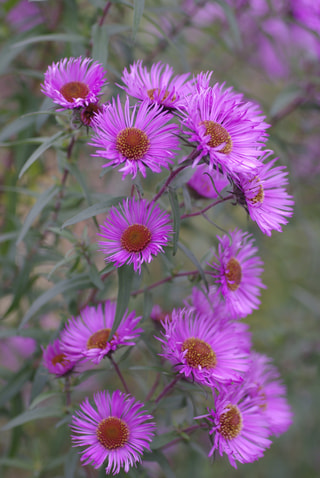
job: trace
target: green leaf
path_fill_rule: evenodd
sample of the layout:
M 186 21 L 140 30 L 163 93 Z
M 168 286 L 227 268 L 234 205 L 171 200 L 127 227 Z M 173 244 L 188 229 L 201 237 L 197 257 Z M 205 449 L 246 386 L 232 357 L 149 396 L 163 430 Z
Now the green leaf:
M 27 470 L 34 470 L 34 465 L 31 461 L 22 460 L 14 458 L 10 458 L 2 457 L 4 458 L 0 458 L 0 466 L 6 466 L 12 468 L 19 468 Z
M 180 437 L 180 435 L 175 431 L 170 431 L 154 437 L 150 446 L 152 450 L 156 450 L 162 447 L 173 440 Z
M 62 137 L 63 133 L 63 132 L 60 131 L 49 138 L 40 145 L 33 153 L 24 164 L 19 174 L 19 178 L 23 177 L 22 176 L 33 163 L 48 149 L 55 143 L 57 139 Z
M 117 329 L 124 314 L 127 308 L 130 298 L 130 294 L 132 289 L 132 285 L 134 277 L 134 271 L 132 265 L 125 265 L 118 268 L 118 291 L 116 312 L 114 322 L 109 336 L 109 340 L 111 339 L 113 334 Z
M 132 37 L 134 43 L 135 39 L 143 14 L 145 5 L 145 0 L 134 0 L 133 24 L 132 33 Z
M 90 263 L 89 274 L 90 279 L 92 282 L 98 289 L 103 290 L 104 288 L 104 284 L 100 277 L 100 275 L 95 265 L 95 264 L 92 263 L 91 265 Z
M 85 43 L 87 41 L 83 36 L 75 34 L 56 33 L 52 34 L 40 35 L 25 39 L 21 41 L 15 43 L 10 46 L 13 49 L 24 47 L 36 43 L 46 42 L 50 41 L 55 42 L 81 43 Z
M 107 66 L 108 52 L 108 45 L 109 41 L 108 26 L 106 25 L 101 25 L 95 24 L 92 28 L 92 41 L 93 45 L 92 52 L 92 57 L 101 64 L 105 67 Z
M 64 470 L 64 478 L 74 478 L 77 467 L 77 466 L 79 459 L 79 455 L 75 449 L 71 448 L 68 453 L 65 461 Z M 104 469 L 104 473 L 105 475 L 105 470 L 102 466 L 103 471 Z
M 17 245 L 22 241 L 29 230 L 32 224 L 36 218 L 40 213 L 58 192 L 59 188 L 55 186 L 53 186 L 41 194 L 36 202 L 28 214 L 25 220 L 17 240 Z
M 150 457 L 150 461 L 154 461 L 158 462 L 163 471 L 166 478 L 176 478 L 176 476 L 164 454 L 159 450 L 154 450 L 152 454 L 145 454 L 144 456 L 144 460 L 148 461 L 149 455 Z
M 177 251 L 177 247 L 178 243 L 180 228 L 180 211 L 178 199 L 176 192 L 176 191 L 171 188 L 169 188 L 169 199 L 173 215 L 174 224 L 173 245 L 173 255 L 175 255 Z
M 37 370 L 34 377 L 32 385 L 31 394 L 30 400 L 32 401 L 32 407 L 30 404 L 30 408 L 34 408 L 36 404 L 40 403 L 39 396 L 48 381 L 49 375 L 47 368 L 42 365 L 40 365 Z
M 10 123 L 2 129 L 2 131 L 0 134 L 0 140 L 1 142 L 5 141 L 13 136 L 14 136 L 25 129 L 29 126 L 34 122 L 34 118 L 33 117 L 30 117 L 26 118 L 19 118 Z
M 0 243 L 12 240 L 13 239 L 15 239 L 18 233 L 16 232 L 11 232 L 9 233 L 8 233 L 0 235 Z
M 202 279 L 208 292 L 209 288 L 205 274 L 203 269 L 200 263 L 191 251 L 184 245 L 180 242 L 178 244 L 179 249 L 183 251 L 186 256 L 190 259 L 197 268 Z
M 143 312 L 143 316 L 142 320 L 144 321 L 149 319 L 151 314 L 153 303 L 153 299 L 152 295 L 150 291 L 146 290 L 144 293 Z
M 80 274 L 76 276 L 69 279 L 64 280 L 56 284 L 51 288 L 38 297 L 32 304 L 30 308 L 24 316 L 20 325 L 20 328 L 24 326 L 36 312 L 48 302 L 58 295 L 63 293 L 69 290 L 90 287 L 91 283 L 88 279 L 87 274 Z
M 283 110 L 284 110 L 290 105 L 299 99 L 303 93 L 301 90 L 296 87 L 292 87 L 290 84 L 290 87 L 283 90 L 276 98 L 271 106 L 269 114 L 270 114 L 271 118 L 276 116 Z
M 16 417 L 10 421 L 4 426 L 0 429 L 4 431 L 11 429 L 23 424 L 31 421 L 45 418 L 60 417 L 64 414 L 61 408 L 56 406 L 48 406 L 46 407 L 41 407 L 34 409 L 26 411 Z
M 33 372 L 30 368 L 24 368 L 14 375 L 11 376 L 11 381 L 2 388 L 0 392 L 0 407 L 4 406 L 7 401 L 11 399 L 18 393 L 19 393 L 24 384 L 30 379 Z
M 124 197 L 116 197 L 108 196 L 108 199 L 101 202 L 95 204 L 87 208 L 64 222 L 60 229 L 62 229 L 66 227 L 77 223 L 95 216 L 99 214 L 107 212 L 112 205 L 118 205 L 123 198 Z

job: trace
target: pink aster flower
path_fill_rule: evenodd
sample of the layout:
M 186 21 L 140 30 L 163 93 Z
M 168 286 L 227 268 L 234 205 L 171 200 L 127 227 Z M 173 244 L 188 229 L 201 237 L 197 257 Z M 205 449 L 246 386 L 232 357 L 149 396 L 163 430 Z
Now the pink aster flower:
M 122 467 L 126 473 L 130 467 L 141 462 L 141 456 L 145 449 L 150 451 L 149 445 L 154 435 L 155 424 L 149 421 L 154 418 L 143 409 L 143 404 L 132 397 L 115 390 L 112 395 L 105 391 L 94 394 L 94 406 L 86 398 L 74 415 L 71 426 L 73 446 L 86 446 L 82 453 L 81 461 L 83 465 L 91 464 L 98 470 L 107 459 L 106 474 L 118 474 Z
M 86 106 L 90 103 L 96 103 L 102 87 L 105 83 L 104 77 L 106 73 L 102 65 L 90 58 L 84 58 L 80 57 L 76 58 L 65 58 L 49 66 L 45 74 L 44 84 L 41 85 L 41 90 L 45 95 L 49 97 L 56 103 L 62 107 L 61 110 L 68 109 L 72 109 Z
M 224 86 L 217 83 L 212 87 L 208 87 L 201 92 L 187 97 L 185 110 L 181 110 L 183 132 L 189 136 L 189 142 L 196 142 L 198 155 L 194 162 L 194 166 L 203 158 L 209 163 L 210 169 L 221 169 L 222 172 L 236 175 L 239 173 L 252 175 L 259 165 L 258 158 L 261 154 L 260 150 L 264 145 L 267 136 L 266 131 L 267 125 L 257 106 L 250 102 L 244 101 L 242 95 L 232 91 L 232 87 L 224 90 Z
M 257 398 L 260 407 L 266 418 L 270 430 L 270 434 L 278 436 L 286 431 L 292 423 L 293 414 L 286 398 L 286 389 L 281 381 L 279 372 L 275 366 L 271 363 L 271 359 L 264 355 L 252 352 L 252 364 L 245 378 L 245 386 L 249 392 L 250 396 Z
M 242 318 L 246 316 L 259 307 L 260 301 L 258 297 L 260 294 L 260 288 L 265 288 L 260 278 L 263 268 L 263 263 L 260 258 L 256 255 L 258 248 L 253 246 L 254 240 L 249 233 L 244 233 L 240 230 L 236 230 L 227 235 L 221 237 L 217 236 L 219 243 L 218 250 L 212 262 L 208 264 L 215 270 L 211 273 L 216 283 L 218 293 L 223 297 L 230 315 L 233 319 Z
M 75 361 L 69 359 L 66 355 L 61 348 L 61 343 L 59 339 L 56 339 L 53 343 L 48 345 L 46 349 L 43 349 L 43 364 L 48 370 L 51 374 L 55 374 L 57 376 L 63 376 L 72 370 L 75 365 Z
M 255 221 L 264 234 L 271 236 L 272 230 L 282 231 L 281 225 L 288 223 L 287 218 L 292 216 L 294 203 L 293 197 L 288 194 L 284 186 L 288 183 L 287 173 L 285 166 L 278 166 L 274 167 L 274 163 L 278 159 L 274 159 L 267 163 L 261 163 L 259 170 L 255 176 L 247 177 L 240 176 L 236 182 L 236 188 L 235 195 L 238 196 L 238 201 L 246 207 L 252 220 Z M 268 153 L 263 159 L 270 155 Z
M 135 328 L 142 317 L 135 317 L 135 311 L 129 313 L 126 311 L 110 341 L 109 338 L 114 321 L 116 309 L 116 304 L 110 301 L 106 301 L 104 305 L 100 303 L 97 307 L 91 306 L 87 306 L 81 311 L 79 316 L 70 318 L 61 335 L 61 347 L 68 359 L 75 361 L 81 360 L 90 361 L 97 364 L 107 355 L 115 351 L 121 346 L 135 345 L 135 340 L 141 333 L 143 329 Z
M 147 168 L 154 172 L 159 173 L 163 167 L 167 169 L 173 163 L 172 159 L 175 155 L 175 150 L 179 149 L 179 141 L 176 135 L 178 131 L 178 125 L 167 123 L 171 120 L 172 115 L 164 111 L 161 107 L 156 105 L 152 109 L 147 101 L 131 108 L 129 104 L 128 96 L 123 111 L 119 96 L 116 101 L 113 97 L 112 103 L 100 114 L 95 117 L 91 125 L 94 132 L 94 136 L 89 144 L 99 149 L 92 156 L 100 156 L 108 160 L 102 167 L 122 165 L 123 177 L 130 173 L 134 179 L 138 171 L 145 177 Z
M 100 250 L 107 254 L 106 261 L 110 262 L 114 262 L 115 267 L 120 267 L 125 264 L 133 264 L 134 270 L 141 272 L 141 265 L 145 262 L 150 263 L 154 256 L 163 251 L 163 246 L 167 245 L 172 235 L 172 225 L 169 223 L 170 219 L 170 215 L 164 211 L 157 205 L 153 203 L 149 203 L 145 200 L 138 200 L 131 198 L 123 201 L 118 208 L 112 207 L 104 223 L 101 227 L 101 236 L 104 241 L 99 241 L 99 245 L 102 246 Z
M 179 373 L 191 378 L 195 381 L 209 386 L 219 388 L 221 384 L 228 384 L 242 381 L 245 373 L 249 366 L 249 358 L 248 351 L 244 351 L 243 346 L 244 340 L 236 334 L 234 329 L 227 323 L 222 327 L 209 316 L 201 316 L 188 309 L 179 309 L 172 312 L 171 320 L 163 323 L 164 330 L 162 338 L 157 338 L 163 343 L 163 356 L 172 362 Z
M 140 60 L 130 66 L 130 71 L 124 69 L 122 80 L 126 85 L 122 88 L 130 95 L 141 100 L 147 100 L 149 104 L 156 104 L 165 106 L 167 108 L 175 108 L 183 106 L 185 96 L 190 93 L 193 81 L 188 79 L 190 73 L 175 76 L 172 78 L 173 72 L 173 68 L 160 62 L 156 63 L 151 66 L 150 72 L 142 65 L 142 61 Z
M 271 441 L 268 439 L 269 431 L 266 419 L 256 401 L 247 395 L 242 385 L 237 385 L 221 391 L 215 399 L 215 412 L 213 409 L 209 410 L 209 414 L 205 416 L 211 424 L 211 428 L 209 434 L 213 436 L 213 445 L 208 457 L 212 456 L 215 450 L 219 451 L 220 457 L 226 452 L 231 465 L 237 469 L 236 461 L 243 463 L 247 463 L 252 462 L 262 457 L 265 450 L 271 445 Z
M 198 196 L 208 198 L 217 198 L 221 192 L 229 183 L 228 179 L 222 174 L 218 171 L 214 169 L 210 169 L 206 164 L 202 164 L 197 166 L 193 175 L 187 184 Z

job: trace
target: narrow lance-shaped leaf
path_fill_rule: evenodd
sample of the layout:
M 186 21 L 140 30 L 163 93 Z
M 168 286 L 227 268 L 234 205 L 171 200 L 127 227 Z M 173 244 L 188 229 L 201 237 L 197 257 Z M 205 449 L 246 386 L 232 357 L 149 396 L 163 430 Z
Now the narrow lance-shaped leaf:
M 91 283 L 88 279 L 87 274 L 80 274 L 72 278 L 64 280 L 56 284 L 51 288 L 38 297 L 32 304 L 30 308 L 24 316 L 22 321 L 20 325 L 20 328 L 24 326 L 37 311 L 49 301 L 53 298 L 62 293 L 68 290 L 77 289 L 86 287 L 90 287 Z
M 29 230 L 32 224 L 36 218 L 45 207 L 52 199 L 56 195 L 58 191 L 58 187 L 54 186 L 47 190 L 42 193 L 28 214 L 25 220 L 17 240 L 17 245 L 22 241 Z
M 133 41 L 135 41 L 135 38 L 143 15 L 145 3 L 145 0 L 134 0 L 134 5 L 133 24 Z
M 176 191 L 170 188 L 169 189 L 169 198 L 172 211 L 173 215 L 174 226 L 173 245 L 173 255 L 175 255 L 177 251 L 178 242 L 180 229 L 180 211 L 179 204 L 177 196 Z
M 178 244 L 179 249 L 183 251 L 186 256 L 190 259 L 197 268 L 202 279 L 204 283 L 207 290 L 209 290 L 209 288 L 205 274 L 202 267 L 200 263 L 191 251 L 184 245 L 180 242 Z
M 127 308 L 129 302 L 132 285 L 134 277 L 134 271 L 132 265 L 124 265 L 118 269 L 118 291 L 116 311 L 114 322 L 109 336 L 109 340 L 111 340 L 112 336 L 117 329 L 122 318 Z
M 23 177 L 22 176 L 37 159 L 48 149 L 54 144 L 56 140 L 62 137 L 63 133 L 63 132 L 60 131 L 49 138 L 45 141 L 38 147 L 24 164 L 19 174 L 19 178 Z
M 110 206 L 119 204 L 124 197 L 107 197 L 109 198 L 101 202 L 95 204 L 85 209 L 76 215 L 65 221 L 61 227 L 61 229 L 66 227 L 77 223 L 95 216 L 102 213 L 107 212 Z
M 92 52 L 92 58 L 93 58 L 100 63 L 105 67 L 107 66 L 108 50 L 109 37 L 108 34 L 108 29 L 107 25 L 101 25 L 95 24 L 92 28 L 92 41 L 93 45 Z
M 53 417 L 58 417 L 62 416 L 63 412 L 61 408 L 56 406 L 48 406 L 44 407 L 41 407 L 24 412 L 13 419 L 1 428 L 2 431 L 11 429 L 28 422 L 39 419 Z

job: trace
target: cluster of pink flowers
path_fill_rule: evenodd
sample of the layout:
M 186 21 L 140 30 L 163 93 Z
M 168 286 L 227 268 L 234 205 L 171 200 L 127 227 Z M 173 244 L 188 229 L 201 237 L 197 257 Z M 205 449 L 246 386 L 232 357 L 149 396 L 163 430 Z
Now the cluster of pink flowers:
M 204 198 L 218 198 L 227 186 L 232 199 L 242 205 L 264 234 L 271 235 L 273 230 L 279 231 L 293 213 L 293 198 L 286 192 L 287 174 L 284 166 L 275 166 L 276 159 L 270 159 L 272 152 L 266 148 L 268 125 L 258 105 L 244 99 L 242 95 L 218 83 L 210 86 L 212 72 L 204 72 L 194 77 L 189 74 L 175 75 L 171 67 L 157 62 L 148 70 L 139 60 L 123 71 L 122 80 L 126 97 L 123 105 L 119 95 L 103 105 L 101 98 L 106 73 L 102 66 L 88 58 L 66 58 L 48 68 L 41 90 L 64 110 L 73 110 L 84 125 L 91 128 L 92 136 L 89 144 L 96 149 L 92 156 L 105 158 L 104 167 L 117 167 L 124 177 L 160 173 L 171 168 L 169 177 L 151 201 L 133 196 L 111 208 L 100 231 L 99 245 L 106 258 L 116 268 L 129 264 L 138 273 L 168 246 L 175 234 L 172 216 L 156 203 L 179 170 L 189 168 L 190 173 L 188 184 L 191 193 Z M 171 311 L 162 322 L 163 332 L 159 339 L 163 348 L 161 355 L 170 361 L 179 377 L 208 387 L 212 390 L 214 406 L 199 418 L 206 422 L 212 439 L 211 456 L 215 450 L 228 455 L 231 464 L 250 462 L 260 458 L 271 442 L 269 436 L 284 432 L 291 424 L 292 416 L 278 372 L 267 358 L 252 351 L 251 338 L 247 325 L 239 321 L 259 307 L 263 265 L 251 235 L 237 229 L 218 238 L 218 246 L 206 272 L 211 281 L 206 293 L 196 288 L 182 308 Z M 106 473 L 117 473 L 140 461 L 143 450 L 149 448 L 155 428 L 153 417 L 141 409 L 144 405 L 116 390 L 111 396 L 108 392 L 96 393 L 93 406 L 87 398 L 74 417 L 71 428 L 74 445 L 87 447 L 83 453 L 83 464 L 93 463 L 98 469 L 107 459 Z M 132 346 L 143 331 L 137 327 L 140 320 L 133 312 L 126 312 L 117 328 L 112 330 L 117 306 L 108 300 L 104 305 L 88 306 L 81 311 L 79 316 L 70 318 L 58 339 L 44 351 L 44 362 L 49 371 L 60 377 L 73 372 L 78 363 L 90 361 L 97 365 L 105 357 L 110 357 L 121 346 Z M 187 157 L 177 158 L 182 145 L 180 138 L 191 152 Z M 130 95 L 139 101 L 130 107 Z M 154 317 L 162 314 L 158 307 Z M 178 167 L 172 171 L 175 160 Z

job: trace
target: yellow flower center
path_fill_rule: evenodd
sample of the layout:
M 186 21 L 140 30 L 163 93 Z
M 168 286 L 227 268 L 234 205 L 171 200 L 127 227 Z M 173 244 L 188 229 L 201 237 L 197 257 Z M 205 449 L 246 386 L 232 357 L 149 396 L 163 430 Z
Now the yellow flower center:
M 111 329 L 109 328 L 105 328 L 99 330 L 90 336 L 87 342 L 87 349 L 97 348 L 101 349 L 105 348 L 108 341 Z
M 149 149 L 150 145 L 150 142 L 146 133 L 143 131 L 135 127 L 128 127 L 118 133 L 116 140 L 116 147 L 119 152 L 126 158 L 132 160 L 137 160 L 142 159 Z
M 219 420 L 220 424 L 219 432 L 226 440 L 230 440 L 236 438 L 240 433 L 242 429 L 243 423 L 241 413 L 238 407 L 230 404 L 225 408 L 230 409 L 221 415 Z
M 126 423 L 122 420 L 116 417 L 108 417 L 100 422 L 97 429 L 96 434 L 98 440 L 102 446 L 109 450 L 121 448 L 128 442 L 129 436 L 129 429 Z
M 61 87 L 60 92 L 68 102 L 72 102 L 74 99 L 81 98 L 83 99 L 86 98 L 89 92 L 89 87 L 84 83 L 76 81 L 72 81 L 65 84 Z
M 226 269 L 227 271 L 225 275 L 227 279 L 227 286 L 229 290 L 233 291 L 237 290 L 241 282 L 242 276 L 242 272 L 240 263 L 234 258 L 231 258 L 227 264 Z
M 219 150 L 220 153 L 229 154 L 232 150 L 232 140 L 230 135 L 224 127 L 220 124 L 210 120 L 205 120 L 200 123 L 200 125 L 205 125 L 206 129 L 205 134 L 210 136 L 209 142 L 207 143 L 210 147 L 215 148 L 222 144 L 226 143 L 223 148 Z
M 160 92 L 160 89 L 158 88 L 155 88 L 147 90 L 148 97 L 153 101 L 155 100 L 154 94 L 156 91 L 159 96 Z M 170 94 L 171 93 L 167 90 L 166 89 L 164 96 L 159 100 L 162 102 L 166 100 Z M 175 101 L 176 99 L 176 95 L 174 95 L 171 97 L 171 101 Z
M 182 345 L 181 350 L 183 351 L 187 350 L 185 357 L 188 365 L 194 368 L 204 368 L 211 369 L 215 367 L 217 362 L 216 355 L 209 344 L 202 340 L 197 338 L 192 337 L 185 340 Z
M 145 226 L 140 224 L 133 224 L 126 229 L 122 234 L 121 239 L 121 246 L 129 252 L 140 252 L 144 250 L 151 240 L 151 233 L 149 229 Z

